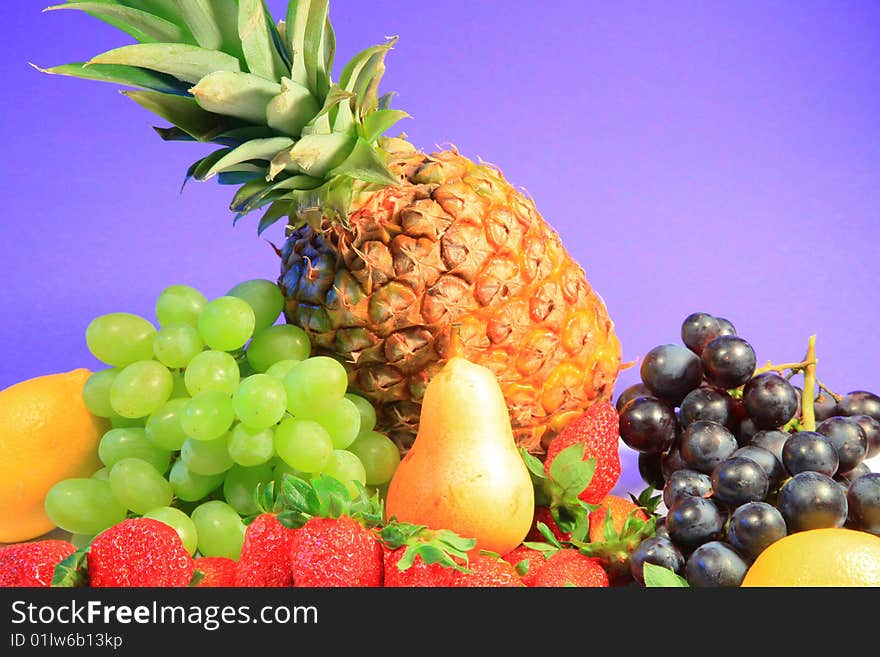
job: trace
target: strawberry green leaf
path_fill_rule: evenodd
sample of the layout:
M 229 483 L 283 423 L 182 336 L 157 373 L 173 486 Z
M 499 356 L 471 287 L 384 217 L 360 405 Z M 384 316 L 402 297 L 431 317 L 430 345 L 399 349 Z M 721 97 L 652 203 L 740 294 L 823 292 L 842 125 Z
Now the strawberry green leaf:
M 668 568 L 647 562 L 643 563 L 643 574 L 646 587 L 674 587 L 685 588 L 689 587 L 687 580 Z
M 88 579 L 86 558 L 90 547 L 89 543 L 71 554 L 55 566 L 52 579 L 50 585 L 52 587 L 65 587 L 67 588 L 87 586 Z
M 524 576 L 528 572 L 530 564 L 530 558 L 525 558 L 514 565 L 516 571 L 520 576 Z
M 595 458 L 584 459 L 586 447 L 584 443 L 576 443 L 560 451 L 553 460 L 550 466 L 549 475 L 562 489 L 563 497 L 576 497 L 587 488 L 592 478 L 597 462 Z
M 195 569 L 192 576 L 191 580 L 188 585 L 188 587 L 196 587 L 200 582 L 204 580 L 205 576 L 205 572 Z

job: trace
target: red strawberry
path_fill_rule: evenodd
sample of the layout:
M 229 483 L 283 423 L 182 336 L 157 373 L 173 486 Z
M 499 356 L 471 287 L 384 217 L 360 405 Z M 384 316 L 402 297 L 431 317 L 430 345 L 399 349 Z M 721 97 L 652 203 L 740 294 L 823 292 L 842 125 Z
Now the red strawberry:
M 544 461 L 545 471 L 549 474 L 551 465 L 557 454 L 566 448 L 578 443 L 585 444 L 584 460 L 596 458 L 596 467 L 589 485 L 579 494 L 579 498 L 588 503 L 596 504 L 615 487 L 621 474 L 621 467 L 619 455 L 619 419 L 615 406 L 608 402 L 600 402 L 593 405 L 582 414 L 567 424 L 548 446 Z
M 293 585 L 293 579 L 290 567 L 290 549 L 293 530 L 286 527 L 271 513 L 263 513 L 256 517 L 247 527 L 241 555 L 236 565 L 235 586 L 242 587 L 288 587 Z
M 383 584 L 383 566 L 382 547 L 372 532 L 350 516 L 341 516 L 337 518 L 312 517 L 300 528 L 294 531 L 290 543 L 290 563 L 294 586 L 301 587 L 377 587 Z
M 523 545 L 522 544 L 502 557 L 504 560 L 513 565 L 520 575 L 522 583 L 527 586 L 530 586 L 533 579 L 538 570 L 543 566 L 547 559 L 542 551 Z
M 471 555 L 466 566 L 468 572 L 456 570 L 451 586 L 456 587 L 520 587 L 524 586 L 520 576 L 513 565 L 496 554 L 479 552 Z
M 55 566 L 71 554 L 76 551 L 75 546 L 67 541 L 61 540 L 42 540 L 42 541 L 14 544 L 0 548 L 0 587 L 49 587 L 52 581 Z
M 203 574 L 203 578 L 195 585 L 198 587 L 231 587 L 235 586 L 236 567 L 236 562 L 230 558 L 217 556 L 219 557 L 200 557 L 195 559 L 195 570 L 199 571 Z
M 398 569 L 398 564 L 406 551 L 407 547 L 402 547 L 392 550 L 384 550 L 384 587 L 451 587 L 456 570 L 452 567 L 446 566 L 440 563 L 426 564 L 419 555 L 415 556 L 412 564 L 404 570 Z
M 531 579 L 530 587 L 561 587 L 565 586 L 588 587 L 609 587 L 609 577 L 597 559 L 584 556 L 577 549 L 565 548 L 557 551 L 540 567 Z
M 614 495 L 608 495 L 600 501 L 600 506 L 589 515 L 589 540 L 593 543 L 600 543 L 606 541 L 605 528 L 606 514 L 610 512 L 611 524 L 615 531 L 615 536 L 619 535 L 624 530 L 624 526 L 628 518 L 632 516 L 644 522 L 648 522 L 648 516 L 642 509 L 629 499 Z
M 92 542 L 87 555 L 87 564 L 90 587 L 187 587 L 192 579 L 194 571 L 194 560 L 184 546 L 177 532 L 167 524 L 150 518 L 129 518 L 100 533 Z
M 550 507 L 544 506 L 536 506 L 535 513 L 532 526 L 525 540 L 528 541 L 544 541 L 545 539 L 538 528 L 538 523 L 542 523 L 546 524 L 556 538 L 560 541 L 566 541 L 571 538 L 571 532 L 563 532 L 558 526 L 553 517 Z

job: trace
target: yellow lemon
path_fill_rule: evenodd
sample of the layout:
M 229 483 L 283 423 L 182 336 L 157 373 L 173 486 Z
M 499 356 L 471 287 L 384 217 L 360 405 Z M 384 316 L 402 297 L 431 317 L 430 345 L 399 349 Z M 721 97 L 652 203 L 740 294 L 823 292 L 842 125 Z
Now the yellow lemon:
M 76 477 L 88 477 L 101 467 L 97 451 L 99 440 L 108 427 L 107 420 L 93 416 L 85 406 L 82 396 L 83 387 L 92 372 L 82 368 L 68 372 L 45 375 L 20 382 L 0 391 L 0 543 L 20 542 L 37 537 L 55 528 L 44 511 L 44 499 L 49 489 L 60 480 Z
M 867 532 L 838 528 L 829 528 L 803 531 L 791 534 L 773 543 L 759 555 L 747 572 L 742 583 L 742 587 L 837 587 L 880 586 L 880 538 Z

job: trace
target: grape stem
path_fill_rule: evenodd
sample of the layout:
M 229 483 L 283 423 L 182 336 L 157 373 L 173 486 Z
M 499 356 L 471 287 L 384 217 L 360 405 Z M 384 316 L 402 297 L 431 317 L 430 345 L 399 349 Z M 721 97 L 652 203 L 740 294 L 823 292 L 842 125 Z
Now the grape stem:
M 818 379 L 817 378 L 816 382 L 820 390 L 826 392 L 835 402 L 839 402 L 842 397 L 838 394 L 834 392 Z
M 788 370 L 792 373 L 796 373 L 804 370 L 811 366 L 814 368 L 816 364 L 815 353 L 811 359 L 808 355 L 802 362 L 792 363 L 787 363 L 775 365 L 768 361 L 765 365 L 755 370 L 753 376 L 768 372 L 777 372 L 782 373 Z
M 816 389 L 816 355 L 815 350 L 816 340 L 816 336 L 813 335 L 809 337 L 807 352 L 805 359 L 806 367 L 804 371 L 804 391 L 810 391 L 805 400 L 802 400 L 802 424 L 803 430 L 810 431 L 815 431 L 816 426 L 815 417 L 815 403 L 813 391 Z

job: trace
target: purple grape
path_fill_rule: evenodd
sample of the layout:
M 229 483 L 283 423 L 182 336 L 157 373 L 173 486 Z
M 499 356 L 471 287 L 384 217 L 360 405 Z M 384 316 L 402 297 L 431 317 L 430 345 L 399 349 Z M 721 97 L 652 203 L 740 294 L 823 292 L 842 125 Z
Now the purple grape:
M 717 465 L 711 474 L 711 481 L 714 499 L 731 507 L 738 507 L 749 502 L 762 501 L 767 494 L 769 487 L 769 477 L 764 468 L 758 463 L 751 459 L 743 457 L 732 456 Z
M 644 483 L 655 489 L 659 490 L 663 488 L 665 484 L 665 479 L 661 467 L 662 454 L 657 452 L 647 453 L 639 452 L 637 459 L 639 473 Z
M 838 471 L 845 472 L 851 470 L 864 460 L 867 449 L 867 438 L 860 424 L 850 417 L 831 417 L 821 423 L 816 427 L 816 431 L 824 436 L 837 452 L 839 462 Z
M 835 475 L 834 479 L 848 488 L 848 487 L 854 480 L 863 475 L 871 473 L 871 470 L 867 463 L 863 461 L 851 470 L 844 472 L 839 472 Z
M 656 397 L 668 401 L 674 405 L 678 405 L 687 393 L 699 386 L 702 379 L 702 369 L 700 358 L 690 350 L 675 344 L 667 344 L 658 346 L 650 350 L 643 359 L 640 370 L 642 382 L 651 390 Z
M 868 473 L 857 478 L 850 483 L 847 494 L 847 499 L 850 516 L 858 529 L 880 536 L 880 473 Z
M 755 425 L 752 419 L 746 416 L 745 418 L 741 419 L 735 428 L 734 434 L 739 445 L 743 446 L 749 444 L 754 436 L 759 430 Z
M 674 472 L 687 467 L 680 455 L 680 450 L 677 445 L 675 445 L 661 455 L 661 470 L 666 481 L 668 481 Z
M 865 458 L 870 459 L 880 454 L 880 422 L 869 415 L 856 415 L 850 416 L 853 421 L 857 422 L 865 434 L 867 446 Z
M 787 530 L 785 520 L 779 510 L 770 504 L 762 501 L 754 501 L 741 506 L 734 511 L 729 521 L 727 537 L 729 542 L 737 549 L 749 558 L 753 560 L 772 543 L 786 536 Z
M 681 549 L 686 552 L 718 537 L 723 528 L 725 519 L 717 505 L 711 500 L 706 498 L 693 496 L 686 496 L 681 499 L 669 509 L 666 519 L 666 526 L 670 539 Z
M 775 490 L 779 484 L 786 475 L 782 462 L 773 453 L 766 449 L 757 445 L 751 444 L 739 448 L 733 453 L 732 457 L 741 457 L 751 459 L 760 465 L 764 470 L 768 478 L 768 491 Z
M 825 436 L 817 432 L 809 431 L 800 431 L 791 435 L 784 445 L 782 451 L 782 462 L 787 472 L 792 475 L 807 472 L 813 472 L 820 473 L 830 478 L 836 474 L 839 464 L 839 458 L 835 449 Z
M 697 496 L 702 497 L 708 495 L 712 490 L 712 481 L 708 475 L 697 471 L 688 469 L 681 469 L 672 473 L 663 488 L 663 501 L 668 509 L 681 499 L 687 496 Z
M 707 313 L 701 312 L 696 312 L 688 315 L 683 322 L 681 328 L 681 338 L 683 343 L 692 351 L 699 356 L 702 352 L 705 345 L 713 339 L 721 334 L 721 326 L 716 318 Z
M 642 383 L 637 383 L 627 387 L 619 396 L 616 402 L 616 409 L 618 413 L 622 412 L 627 403 L 637 397 L 646 396 L 653 396 L 649 388 Z
M 710 420 L 729 427 L 732 422 L 733 412 L 733 405 L 732 398 L 723 390 L 708 386 L 703 386 L 693 390 L 687 394 L 680 404 L 680 422 L 683 427 L 697 420 Z
M 748 569 L 748 564 L 736 550 L 726 543 L 719 541 L 710 541 L 696 548 L 687 559 L 685 566 L 685 578 L 691 587 L 726 587 L 730 588 L 739 587 Z
M 624 408 L 619 417 L 620 438 L 631 449 L 641 452 L 663 452 L 669 449 L 674 443 L 677 436 L 678 422 L 673 408 L 667 403 L 653 397 L 637 397 L 629 402 Z
M 782 450 L 784 445 L 791 436 L 789 433 L 779 430 L 762 430 L 757 432 L 753 435 L 749 444 L 755 446 L 769 450 L 782 464 Z
M 816 421 L 820 422 L 837 414 L 837 409 L 835 399 L 821 392 L 814 400 L 814 416 Z
M 672 542 L 669 538 L 656 535 L 645 539 L 634 549 L 630 556 L 630 567 L 633 578 L 641 584 L 644 584 L 644 563 L 649 563 L 670 569 L 678 574 L 682 574 L 685 560 L 681 552 Z
M 728 320 L 722 317 L 716 317 L 716 319 L 719 324 L 721 331 L 720 335 L 736 335 L 736 330 L 734 325 Z
M 873 393 L 866 391 L 859 390 L 849 392 L 840 399 L 836 405 L 835 415 L 844 416 L 867 415 L 872 417 L 876 420 L 880 421 L 880 397 Z
M 749 415 L 758 429 L 774 429 L 783 426 L 795 416 L 798 406 L 798 398 L 794 387 L 785 379 L 774 372 L 766 372 L 752 377 L 745 385 L 743 392 L 743 401 Z
M 712 383 L 724 389 L 730 389 L 742 386 L 751 378 L 754 373 L 756 362 L 756 356 L 753 348 L 746 340 L 734 335 L 722 335 L 709 342 L 704 348 L 701 358 L 704 372 L 707 379 Z
M 823 528 L 842 527 L 846 521 L 848 508 L 847 495 L 837 482 L 824 474 L 813 471 L 805 471 L 794 475 L 783 484 L 777 497 L 776 505 L 786 522 L 788 533 Z
M 682 459 L 689 468 L 703 473 L 710 474 L 718 464 L 730 457 L 738 447 L 738 443 L 732 433 L 722 425 L 715 422 L 700 420 L 688 425 L 681 434 L 679 447 Z

